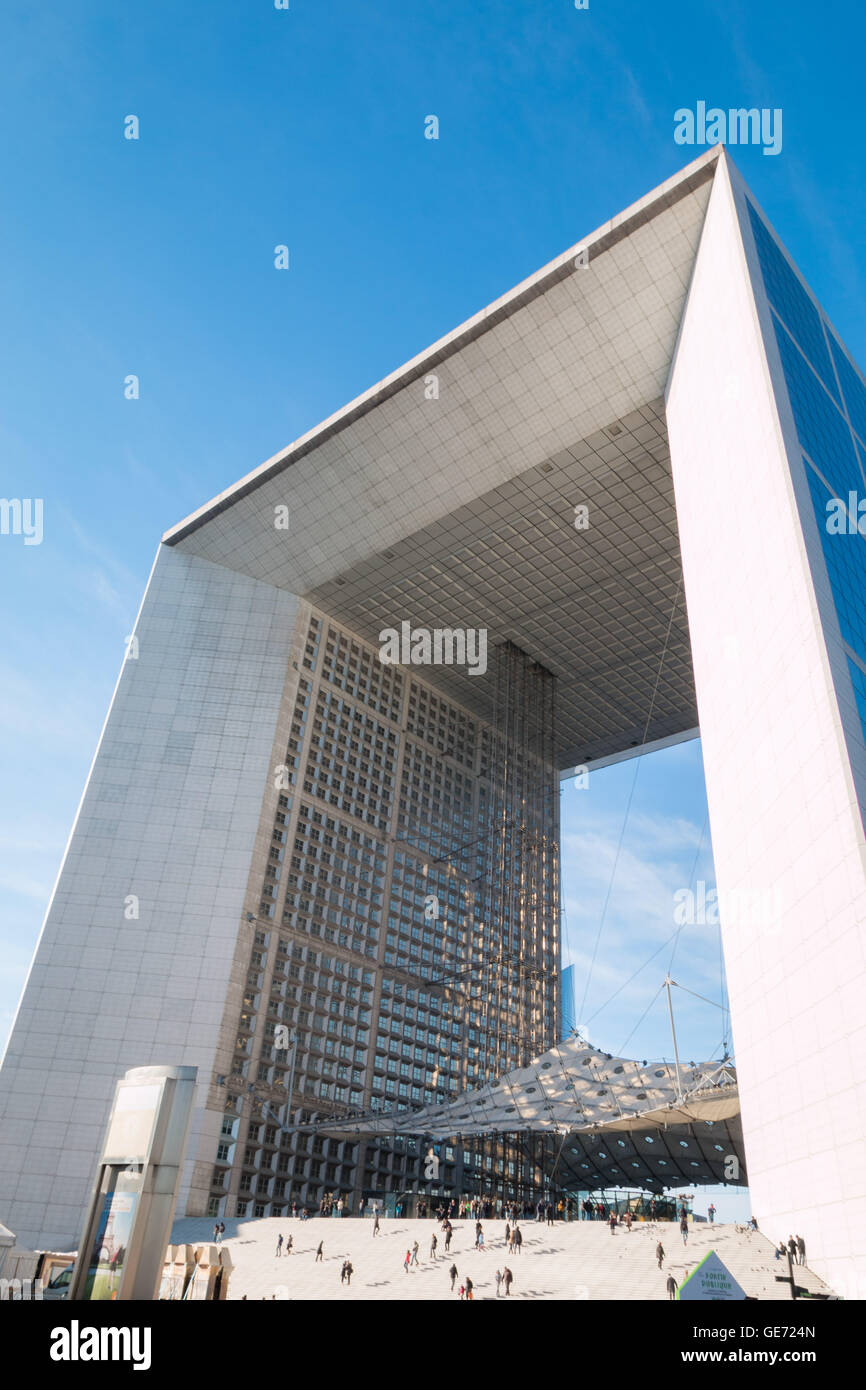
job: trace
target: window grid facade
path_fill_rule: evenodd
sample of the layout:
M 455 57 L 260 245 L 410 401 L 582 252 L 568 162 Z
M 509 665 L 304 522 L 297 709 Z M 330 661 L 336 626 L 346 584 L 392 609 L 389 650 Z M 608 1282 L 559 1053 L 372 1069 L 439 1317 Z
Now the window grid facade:
M 866 681 L 866 536 L 860 531 L 857 503 L 866 497 L 866 384 L 846 353 L 825 316 L 800 281 L 754 207 L 748 202 L 749 216 L 795 424 L 841 634 L 848 648 L 847 661 L 864 740 L 866 736 L 864 685 Z M 842 500 L 847 512 L 852 494 L 856 502 L 846 530 L 830 529 L 828 504 L 834 499 Z
M 468 979 L 489 937 L 479 919 L 478 879 L 485 867 L 484 837 L 491 813 L 491 735 L 478 720 L 400 669 L 381 663 L 378 653 L 322 615 L 312 613 L 304 641 L 282 777 L 249 957 L 232 1067 L 234 1085 L 248 1085 L 268 1109 L 233 1096 L 227 1106 L 212 1176 L 209 1210 L 241 1215 L 279 1215 L 295 1202 L 314 1209 L 329 1192 L 387 1197 L 418 1189 L 431 1199 L 461 1191 L 508 1191 L 514 1196 L 532 1191 L 537 1165 L 508 1140 L 477 1141 L 472 1151 L 438 1144 L 439 1180 L 427 1181 L 416 1141 L 374 1139 L 363 1145 L 279 1129 L 291 1076 L 294 1124 L 349 1111 L 403 1109 L 448 1100 L 489 1078 L 493 1064 L 518 1065 L 517 1045 L 489 1046 L 491 1027 L 510 1039 L 521 1000 L 515 990 L 499 1001 L 499 1018 L 493 1023 Z M 559 952 L 555 928 L 548 947 Z

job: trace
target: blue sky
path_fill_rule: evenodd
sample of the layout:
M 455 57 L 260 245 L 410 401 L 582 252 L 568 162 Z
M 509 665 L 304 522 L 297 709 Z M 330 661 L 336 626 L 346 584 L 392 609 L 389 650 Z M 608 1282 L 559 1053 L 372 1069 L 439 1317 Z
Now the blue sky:
M 564 783 L 561 807 L 565 963 L 575 964 L 575 1020 L 590 1040 L 610 1052 L 647 1057 L 672 1056 L 668 1004 L 662 987 L 666 974 L 704 1000 L 678 990 L 672 995 L 681 1057 L 697 1062 L 721 1055 L 729 1028 L 717 924 L 676 925 L 674 893 L 715 881 L 699 739 L 666 750 L 589 774 L 589 785 L 580 787 L 574 779 Z
M 682 5 L 596 0 L 579 12 L 570 0 L 293 0 L 287 13 L 266 0 L 152 0 L 144 7 L 89 0 L 61 7 L 6 0 L 0 25 L 3 51 L 0 246 L 0 434 L 4 495 L 44 498 L 44 540 L 38 547 L 0 536 L 3 591 L 0 744 L 5 785 L 0 822 L 0 1037 L 8 1027 L 161 531 L 660 182 L 701 151 L 673 143 L 675 109 L 707 104 L 782 108 L 785 139 L 776 158 L 749 147 L 732 153 L 857 359 L 866 361 L 866 282 L 856 259 L 864 222 L 861 12 L 839 0 Z M 600 1042 L 618 1048 L 665 973 L 665 951 L 605 1009 L 600 1006 L 667 934 L 666 901 L 698 869 L 710 878 L 699 744 L 643 762 L 585 1002 Z M 581 967 L 591 958 L 634 769 L 595 774 L 589 791 L 563 790 L 564 860 L 570 951 Z M 681 939 L 675 964 L 699 992 L 718 997 L 718 941 Z M 683 1001 L 684 1051 L 708 1051 L 721 1037 L 719 1010 Z M 630 1043 L 638 1055 L 666 1049 L 664 1014 L 657 1000 Z M 274 271 L 273 247 L 290 246 L 291 270 Z M 127 374 L 140 376 L 140 400 L 123 399 Z M 126 115 L 139 116 L 140 140 L 122 138 Z M 424 118 L 439 116 L 440 140 L 424 140 Z

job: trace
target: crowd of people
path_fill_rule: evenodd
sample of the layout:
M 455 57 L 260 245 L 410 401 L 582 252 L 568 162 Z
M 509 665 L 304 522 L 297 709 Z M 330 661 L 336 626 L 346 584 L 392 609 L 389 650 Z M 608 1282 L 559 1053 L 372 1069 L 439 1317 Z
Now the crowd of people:
M 518 1220 L 527 1213 L 538 1223 L 554 1224 L 556 1219 L 573 1220 L 574 1206 L 570 1198 L 557 1203 L 540 1201 L 532 1205 L 476 1199 L 455 1200 L 438 1204 L 432 1213 L 423 1200 L 419 1205 L 419 1215 L 432 1217 L 438 1222 L 439 1232 L 431 1231 L 428 1259 L 435 1264 L 440 1258 L 449 1255 L 454 1231 L 451 1217 L 474 1221 L 474 1250 L 481 1253 L 486 1251 L 484 1220 L 491 1220 L 500 1215 L 505 1216 L 504 1243 L 507 1254 L 512 1257 L 520 1254 L 524 1238 Z M 587 1198 L 580 1205 L 580 1216 L 586 1220 L 607 1221 L 612 1236 L 620 1225 L 631 1233 L 634 1217 L 631 1208 L 621 1212 L 601 1201 L 594 1202 Z M 791 1258 L 793 1264 L 805 1265 L 806 1248 L 803 1236 L 792 1236 L 775 1249 L 776 1260 Z M 453 1262 L 448 1270 L 451 1293 L 456 1291 L 461 1301 L 472 1301 L 475 1296 L 473 1279 L 467 1275 L 458 1285 L 460 1277 L 457 1265 Z M 689 1211 L 684 1201 L 671 1213 L 667 1203 L 664 1208 L 664 1220 L 678 1220 L 683 1246 L 689 1242 Z M 513 1271 L 506 1265 L 494 1271 L 496 1297 L 510 1297 L 514 1281 Z M 402 1264 L 407 1276 L 414 1267 L 420 1267 L 421 1245 L 416 1238 L 405 1252 Z M 344 1215 L 345 1205 L 343 1197 L 324 1198 L 320 1207 L 320 1216 Z M 279 1233 L 274 1257 L 279 1258 L 294 1253 L 294 1235 Z M 380 1233 L 380 1204 L 373 1200 L 369 1209 L 374 1237 Z M 348 1256 L 341 1263 L 340 1283 L 350 1285 L 354 1268 Z M 660 1238 L 654 1248 L 658 1270 L 663 1270 L 666 1252 Z M 678 1284 L 669 1272 L 665 1286 L 670 1299 L 677 1298 Z M 220 1242 L 226 1229 L 222 1221 L 214 1225 L 214 1240 Z M 316 1263 L 324 1259 L 324 1240 L 320 1240 L 315 1253 Z M 652 1199 L 648 1205 L 650 1220 L 655 1219 L 655 1203 Z M 749 1224 L 751 1229 L 758 1229 L 754 1216 Z M 293 1204 L 293 1216 L 298 1208 Z
M 513 1271 L 507 1266 L 497 1268 L 494 1275 L 496 1297 L 510 1297 L 514 1279 Z M 505 1225 L 504 1242 L 509 1255 L 520 1254 L 523 1238 L 519 1225 L 508 1220 Z M 414 1267 L 420 1267 L 420 1243 L 417 1239 L 406 1249 L 402 1264 L 405 1275 Z M 453 1225 L 448 1215 L 443 1212 L 440 1221 L 442 1235 L 443 1257 L 450 1251 L 453 1234 Z M 286 1236 L 279 1232 L 276 1243 L 275 1258 L 280 1258 L 293 1253 L 294 1239 L 291 1233 Z M 471 1301 L 474 1297 L 474 1283 L 467 1275 L 457 1289 L 460 1300 Z M 480 1218 L 475 1221 L 475 1250 L 485 1252 L 484 1228 Z M 440 1235 L 434 1230 L 430 1236 L 429 1259 L 435 1263 L 439 1258 Z M 350 1285 L 354 1267 L 347 1256 L 341 1266 L 340 1283 Z M 456 1264 L 452 1263 L 448 1271 L 451 1292 L 455 1291 L 459 1274 Z M 315 1252 L 315 1263 L 323 1262 L 324 1257 L 324 1240 L 320 1240 Z M 373 1215 L 373 1235 L 379 1232 L 379 1213 L 377 1205 Z
M 513 1272 L 507 1265 L 501 1269 L 497 1268 L 494 1275 L 496 1297 L 510 1297 L 514 1279 Z M 513 1226 L 507 1220 L 504 1235 L 505 1244 L 509 1254 L 519 1254 L 524 1239 L 517 1223 Z M 406 1250 L 403 1260 L 404 1272 L 407 1276 L 412 1268 L 419 1266 L 420 1243 L 417 1239 Z M 449 1251 L 453 1234 L 453 1227 L 449 1216 L 443 1210 L 437 1213 L 441 1230 L 444 1234 L 443 1255 Z M 457 1290 L 460 1300 L 470 1301 L 474 1300 L 474 1284 L 472 1278 L 467 1275 Z M 474 1249 L 482 1253 L 486 1249 L 483 1223 L 479 1217 L 475 1222 L 475 1234 Z M 431 1235 L 429 1257 L 434 1262 L 438 1259 L 439 1238 L 435 1231 Z M 453 1262 L 448 1271 L 451 1293 L 455 1290 L 460 1271 Z
M 531 1220 L 553 1226 L 557 1221 L 590 1220 L 631 1225 L 636 1213 L 630 1209 L 620 1214 L 615 1206 L 601 1200 L 595 1201 L 588 1197 L 578 1203 L 573 1197 L 541 1198 L 534 1202 L 486 1197 L 442 1199 L 435 1205 L 426 1198 L 417 1199 L 414 1216 L 421 1219 L 450 1220 L 504 1220 L 509 1223 Z M 318 1215 L 322 1217 L 340 1217 L 352 1215 L 348 1198 L 337 1192 L 323 1195 L 318 1205 Z M 389 1213 L 383 1200 L 361 1198 L 357 1211 L 358 1217 L 371 1217 L 377 1230 L 380 1218 Z M 677 1219 L 668 1202 L 658 1208 L 654 1197 L 643 1203 L 639 1214 L 649 1220 Z M 307 1220 L 313 1213 L 293 1199 L 290 1210 L 292 1219 Z M 393 1214 L 395 1218 L 410 1217 L 414 1214 L 399 1197 L 394 1203 Z M 214 1240 L 219 1242 L 225 1226 L 219 1221 L 214 1227 Z M 711 1223 L 715 1214 L 715 1207 L 711 1204 L 708 1215 Z
M 436 1205 L 424 1198 L 418 1200 L 415 1215 L 418 1219 L 453 1220 L 506 1220 L 510 1222 L 535 1219 L 553 1225 L 555 1220 L 574 1221 L 578 1208 L 572 1197 L 561 1198 L 556 1202 L 542 1199 L 535 1203 L 505 1199 L 477 1198 L 455 1198 L 439 1201 Z M 362 1199 L 359 1205 L 359 1215 L 375 1218 L 386 1214 L 384 1204 L 377 1200 Z M 405 1211 L 404 1203 L 398 1199 L 394 1207 L 394 1217 L 413 1214 Z
M 334 1194 L 324 1195 L 319 1204 L 319 1215 L 325 1217 L 342 1217 L 343 1213 L 346 1208 L 346 1204 L 344 1198 L 340 1195 L 335 1201 Z
M 505 1266 L 502 1270 L 498 1269 L 495 1272 L 495 1294 L 496 1298 L 510 1296 L 511 1290 L 515 1278 L 509 1267 Z M 474 1282 L 468 1275 L 458 1289 L 458 1298 L 462 1301 L 474 1301 Z M 454 1291 L 456 1281 L 459 1276 L 455 1265 L 453 1264 L 449 1273 L 451 1281 L 451 1291 Z
M 483 1217 L 492 1204 L 476 1199 L 465 1202 L 452 1201 L 446 1206 L 440 1203 L 434 1214 L 442 1234 L 443 1257 L 450 1252 L 453 1233 L 451 1214 L 475 1221 L 474 1249 L 482 1254 L 486 1250 Z M 587 1199 L 581 1205 L 584 1219 L 608 1221 L 612 1236 L 621 1225 L 630 1233 L 633 1225 L 633 1214 L 630 1209 L 621 1214 L 603 1202 L 594 1203 Z M 518 1221 L 517 1204 L 505 1203 L 504 1243 L 508 1254 L 513 1257 L 521 1253 L 523 1237 Z M 805 1263 L 805 1244 L 801 1238 L 791 1236 L 787 1247 L 782 1242 L 776 1252 L 777 1259 L 790 1253 L 795 1263 Z M 539 1201 L 530 1211 L 536 1222 L 552 1225 L 559 1213 L 553 1203 Z M 510 1296 L 515 1276 L 509 1267 L 495 1270 L 496 1296 Z M 416 1239 L 405 1251 L 402 1263 L 404 1274 L 408 1275 L 411 1269 L 420 1266 L 420 1242 Z M 683 1243 L 687 1244 L 689 1232 L 688 1210 L 684 1203 L 676 1211 Z M 275 1257 L 291 1254 L 293 1249 L 293 1235 L 278 1235 Z M 472 1300 L 474 1296 L 473 1280 L 468 1275 L 458 1287 L 460 1300 Z M 435 1262 L 439 1259 L 440 1235 L 434 1230 L 430 1236 L 429 1260 Z M 380 1234 L 380 1213 L 378 1201 L 371 1206 L 373 1236 Z M 347 1257 L 341 1268 L 341 1283 L 350 1284 L 353 1267 Z M 663 1268 L 666 1252 L 660 1239 L 655 1248 L 655 1256 L 659 1270 Z M 453 1262 L 448 1272 L 451 1292 L 455 1291 L 460 1273 Z M 670 1274 L 667 1280 L 667 1293 L 673 1299 L 677 1290 L 676 1282 Z M 324 1241 L 320 1241 L 316 1253 L 316 1262 L 322 1261 Z M 321 1215 L 331 1215 L 331 1209 L 326 1206 Z M 565 1203 L 565 1220 L 569 1218 Z
M 804 1238 L 800 1235 L 790 1235 L 787 1244 L 782 1240 L 775 1252 L 775 1258 L 785 1260 L 790 1255 L 792 1264 L 799 1265 L 805 1265 L 806 1249 Z

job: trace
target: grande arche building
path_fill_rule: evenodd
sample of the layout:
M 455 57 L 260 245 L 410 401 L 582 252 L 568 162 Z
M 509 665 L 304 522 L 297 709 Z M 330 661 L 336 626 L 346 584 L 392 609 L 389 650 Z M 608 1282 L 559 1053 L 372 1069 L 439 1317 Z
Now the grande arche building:
M 864 808 L 866 801 L 866 538 L 827 528 L 827 501 L 866 496 L 866 388 L 864 380 L 726 154 L 716 147 L 165 534 L 147 587 L 0 1071 L 0 1216 L 24 1244 L 74 1247 L 115 1082 L 127 1067 L 167 1062 L 198 1066 L 199 1093 L 178 1212 L 270 1215 L 322 1191 L 412 1188 L 420 1177 L 411 1146 L 278 1132 L 289 1081 L 295 1118 L 449 1102 L 549 1049 L 556 1036 L 559 954 L 557 778 L 568 770 L 701 733 L 752 1208 L 773 1239 L 803 1234 L 812 1267 L 839 1292 L 862 1293 L 866 1098 Z M 487 666 L 380 662 L 380 634 L 407 621 L 413 628 L 487 634 Z M 459 1187 L 476 1156 L 446 1150 L 445 1177 Z M 496 1149 L 505 1182 L 523 1182 L 525 1154 Z M 778 911 L 760 921 L 741 904 L 770 900 Z

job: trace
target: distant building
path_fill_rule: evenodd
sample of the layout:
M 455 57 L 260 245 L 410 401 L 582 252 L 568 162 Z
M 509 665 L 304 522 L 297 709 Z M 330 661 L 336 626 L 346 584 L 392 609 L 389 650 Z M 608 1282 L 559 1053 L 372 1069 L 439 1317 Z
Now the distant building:
M 574 977 L 574 965 L 569 965 L 562 970 L 560 989 L 560 1012 L 559 1039 L 564 1040 L 571 1036 L 576 1027 L 576 1011 Z

